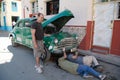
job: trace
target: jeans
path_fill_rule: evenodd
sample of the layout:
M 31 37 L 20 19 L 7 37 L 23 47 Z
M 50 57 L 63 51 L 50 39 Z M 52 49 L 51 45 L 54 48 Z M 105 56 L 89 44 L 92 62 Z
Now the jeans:
M 77 69 L 77 72 L 81 75 L 87 74 L 91 74 L 97 77 L 99 77 L 100 73 L 95 71 L 94 69 L 86 65 L 79 65 Z

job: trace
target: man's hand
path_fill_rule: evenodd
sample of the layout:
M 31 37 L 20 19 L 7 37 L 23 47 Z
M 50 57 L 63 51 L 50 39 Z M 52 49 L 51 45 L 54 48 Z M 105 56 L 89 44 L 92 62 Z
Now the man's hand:
M 34 48 L 36 48 L 37 50 L 38 46 L 37 44 L 36 44 L 34 44 Z
M 65 48 L 63 48 L 63 52 L 65 52 Z
M 77 56 L 75 55 L 71 57 L 74 59 L 77 59 Z

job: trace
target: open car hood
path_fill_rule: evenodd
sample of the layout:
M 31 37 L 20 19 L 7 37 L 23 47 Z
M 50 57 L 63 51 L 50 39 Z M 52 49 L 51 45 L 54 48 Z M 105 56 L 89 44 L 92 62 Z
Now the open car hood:
M 45 20 L 42 24 L 43 28 L 47 27 L 47 25 L 51 23 L 55 26 L 56 26 L 56 30 L 59 31 L 70 19 L 74 17 L 72 13 L 70 12 L 72 11 L 66 10 L 63 11 L 57 14 L 49 19 Z

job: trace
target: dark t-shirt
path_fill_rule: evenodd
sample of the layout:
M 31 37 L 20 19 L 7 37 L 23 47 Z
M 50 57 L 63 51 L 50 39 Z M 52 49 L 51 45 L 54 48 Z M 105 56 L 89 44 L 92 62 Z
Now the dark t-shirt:
M 31 28 L 33 29 L 37 29 L 36 30 L 35 34 L 36 40 L 43 40 L 44 34 L 43 29 L 41 23 L 39 23 L 36 21 L 32 24 Z

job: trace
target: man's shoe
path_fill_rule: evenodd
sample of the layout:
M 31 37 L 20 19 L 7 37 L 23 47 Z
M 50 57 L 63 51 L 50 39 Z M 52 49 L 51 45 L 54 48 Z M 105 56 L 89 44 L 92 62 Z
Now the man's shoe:
M 43 72 L 41 68 L 39 67 L 36 68 L 37 73 L 42 73 Z
M 99 72 L 102 73 L 104 70 L 102 65 L 97 65 L 92 68 Z
M 101 75 L 99 76 L 100 80 L 104 80 L 106 77 L 106 75 Z
M 43 65 L 40 65 L 40 68 L 43 68 Z
M 40 68 L 43 68 L 43 65 L 40 65 Z M 34 67 L 37 68 L 36 64 Z

